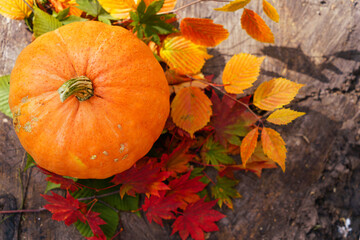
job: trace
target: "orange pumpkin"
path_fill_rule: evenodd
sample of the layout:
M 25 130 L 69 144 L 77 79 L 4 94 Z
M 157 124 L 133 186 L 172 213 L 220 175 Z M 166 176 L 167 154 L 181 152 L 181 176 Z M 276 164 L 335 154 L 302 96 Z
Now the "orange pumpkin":
M 69 24 L 39 37 L 22 51 L 11 74 L 9 103 L 13 116 L 14 126 L 21 143 L 25 149 L 35 160 L 38 165 L 57 174 L 79 178 L 106 178 L 130 168 L 134 163 L 148 152 L 161 133 L 169 113 L 169 92 L 167 82 L 163 71 L 150 49 L 130 32 L 120 27 L 111 26 L 98 22 L 89 22 Z

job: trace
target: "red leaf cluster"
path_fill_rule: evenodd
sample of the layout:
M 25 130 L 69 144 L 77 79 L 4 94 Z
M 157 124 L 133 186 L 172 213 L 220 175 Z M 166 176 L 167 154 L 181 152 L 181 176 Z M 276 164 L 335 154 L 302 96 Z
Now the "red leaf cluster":
M 58 184 L 60 184 L 60 188 L 66 190 L 73 192 L 81 188 L 73 179 L 63 177 L 63 176 L 50 172 L 38 166 L 37 166 L 41 172 L 47 175 L 46 181 L 49 181 Z

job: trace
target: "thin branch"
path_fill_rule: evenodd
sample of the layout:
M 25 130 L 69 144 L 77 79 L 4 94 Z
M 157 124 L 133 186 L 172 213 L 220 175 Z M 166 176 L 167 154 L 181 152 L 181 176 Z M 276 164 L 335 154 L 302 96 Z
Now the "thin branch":
M 34 13 L 34 9 L 24 0 L 23 1 Z
M 10 210 L 0 211 L 0 214 L 10 214 L 25 213 L 33 213 L 40 212 L 48 209 L 43 208 L 40 208 L 38 209 L 24 209 L 14 210 Z
M 119 190 L 115 191 L 99 195 L 89 196 L 91 197 L 78 198 L 79 201 L 83 201 L 96 199 L 105 197 L 110 196 L 115 194 L 119 194 Z

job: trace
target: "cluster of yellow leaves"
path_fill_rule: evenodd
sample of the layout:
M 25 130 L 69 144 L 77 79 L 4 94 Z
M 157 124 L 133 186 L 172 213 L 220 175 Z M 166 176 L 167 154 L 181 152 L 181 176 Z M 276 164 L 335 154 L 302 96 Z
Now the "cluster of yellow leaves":
M 215 8 L 214 10 L 220 11 L 233 12 L 243 8 L 244 10 L 241 19 L 241 25 L 244 30 L 253 38 L 259 41 L 269 43 L 274 43 L 274 36 L 271 30 L 262 18 L 258 14 L 253 11 L 249 9 L 244 8 L 248 4 L 249 4 L 251 0 L 235 0 L 219 8 Z M 275 22 L 279 22 L 279 15 L 276 9 L 267 1 L 263 0 L 263 10 L 268 17 Z
M 102 7 L 114 17 L 120 19 L 126 19 L 130 17 L 129 13 L 132 11 L 136 11 L 136 9 L 140 1 L 128 0 L 98 0 Z M 170 11 L 174 9 L 176 2 L 176 0 L 165 0 L 163 6 L 159 12 L 160 13 L 162 13 Z M 148 7 L 150 3 L 157 0 L 145 0 L 145 2 Z

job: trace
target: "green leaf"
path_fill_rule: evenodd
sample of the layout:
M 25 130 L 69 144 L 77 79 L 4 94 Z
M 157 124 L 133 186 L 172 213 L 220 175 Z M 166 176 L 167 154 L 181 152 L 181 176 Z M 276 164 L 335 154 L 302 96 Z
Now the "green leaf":
M 226 151 L 224 147 L 219 143 L 214 141 L 212 137 L 210 137 L 205 144 L 204 144 L 200 154 L 201 154 L 201 158 L 208 164 L 214 165 L 225 164 L 230 164 L 234 163 L 234 162 L 233 158 L 232 158 L 226 154 Z M 215 166 L 216 169 L 219 169 L 219 167 Z
M 6 75 L 1 77 L 0 78 L 0 111 L 10 118 L 12 118 L 12 114 L 9 105 L 8 100 L 9 96 L 10 84 L 10 75 Z
M 135 26 L 137 22 L 141 21 L 140 20 L 139 15 L 135 12 L 131 11 L 130 14 L 130 19 L 134 21 L 129 25 Z
M 70 8 L 67 8 L 61 11 L 57 14 L 56 18 L 60 21 L 64 20 L 67 16 L 69 14 Z
M 240 137 L 239 137 L 235 135 L 232 135 L 230 136 L 226 139 L 230 142 L 229 143 L 237 146 L 241 146 L 241 142 Z
M 145 0 L 141 0 L 141 2 L 139 4 L 137 8 L 137 12 L 140 14 L 144 14 L 146 9 L 146 5 L 144 1 Z
M 36 163 L 30 154 L 27 153 L 27 159 L 25 167 L 23 171 L 25 172 L 26 170 L 34 166 L 36 166 Z
M 47 185 L 45 190 L 44 193 L 45 194 L 49 191 L 51 190 L 60 188 L 61 184 L 57 184 L 49 181 L 47 181 Z
M 234 124 L 230 125 L 225 128 L 224 133 L 226 133 L 232 135 L 243 137 L 246 136 L 250 129 L 249 130 L 249 126 L 248 122 L 242 120 Z
M 100 226 L 107 238 L 112 238 L 116 232 L 117 226 L 119 222 L 119 216 L 117 212 L 105 205 L 99 202 L 98 202 L 92 207 L 91 211 L 100 213 L 100 218 L 101 218 L 108 224 L 100 225 Z M 76 227 L 82 236 L 86 237 L 90 237 L 94 235 L 93 234 L 88 224 L 86 223 L 82 223 L 81 221 L 77 221 L 75 224 Z
M 238 181 L 230 179 L 226 177 L 222 177 L 222 178 L 218 176 L 217 179 L 216 185 L 212 186 L 211 189 L 212 194 L 213 198 L 218 199 L 218 204 L 220 208 L 222 207 L 223 203 L 227 205 L 229 208 L 233 209 L 232 197 L 233 198 L 237 198 L 241 197 L 241 196 L 234 187 L 236 187 L 238 183 Z
M 94 16 L 92 17 L 97 17 L 101 12 L 102 7 L 101 6 L 97 0 L 76 0 L 76 3 L 80 6 L 77 6 L 77 8 L 85 12 L 89 15 Z
M 62 23 L 56 18 L 50 15 L 38 8 L 34 6 L 34 15 L 33 28 L 35 37 L 38 37 L 43 34 L 54 30 L 62 26 Z
M 150 3 L 146 10 L 145 15 L 145 17 L 149 17 L 156 14 L 158 12 L 159 12 L 162 7 L 164 3 L 164 0 L 157 0 L 159 1 L 154 1 Z
M 79 17 L 80 16 L 71 15 L 70 16 L 66 18 L 61 21 L 64 25 L 75 22 L 79 22 L 88 21 L 88 19 Z

